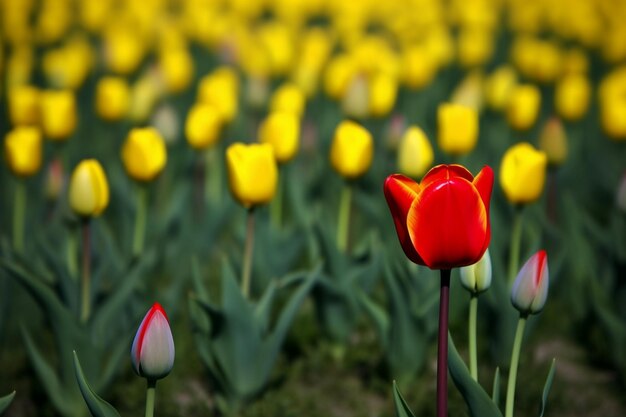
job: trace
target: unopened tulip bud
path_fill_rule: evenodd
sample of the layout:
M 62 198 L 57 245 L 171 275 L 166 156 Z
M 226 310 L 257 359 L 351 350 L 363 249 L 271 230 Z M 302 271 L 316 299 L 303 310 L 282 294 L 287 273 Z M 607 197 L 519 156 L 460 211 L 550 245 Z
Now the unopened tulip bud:
M 539 89 L 533 85 L 517 85 L 512 91 L 507 106 L 506 116 L 509 123 L 515 130 L 529 130 L 535 123 L 539 113 L 541 101 L 541 94 Z
M 341 175 L 350 179 L 356 178 L 364 174 L 369 168 L 372 162 L 373 156 L 373 140 L 371 135 L 363 126 L 351 121 L 342 121 L 336 129 L 331 147 L 330 158 L 332 167 Z
M 500 170 L 500 183 L 506 197 L 511 203 L 519 204 L 532 202 L 538 199 L 544 187 L 546 174 L 547 158 L 546 154 L 542 151 L 538 151 L 531 144 L 523 142 L 515 145 L 507 150 L 502 160 Z
M 487 250 L 478 262 L 469 266 L 461 267 L 460 272 L 461 282 L 462 286 L 473 294 L 478 294 L 485 291 L 490 287 L 492 279 L 492 268 L 489 250 Z
M 122 148 L 122 159 L 125 169 L 129 176 L 138 181 L 151 181 L 162 171 L 166 164 L 167 160 L 167 152 L 164 140 L 159 132 L 154 128 L 149 127 L 147 128 L 135 128 L 131 130 Z
M 220 111 L 210 104 L 196 104 L 190 110 L 187 116 L 185 127 L 185 134 L 187 141 L 191 147 L 198 150 L 207 148 L 215 144 L 219 139 L 222 126 L 222 121 Z
M 561 165 L 567 157 L 568 151 L 568 143 L 565 129 L 560 119 L 553 117 L 548 120 L 542 130 L 539 139 L 539 149 L 546 153 L 549 165 Z
M 107 179 L 103 169 L 99 162 L 94 159 L 88 159 L 80 162 L 73 171 L 70 181 L 69 188 L 69 195 L 70 205 L 74 212 L 79 215 L 85 217 L 97 216 L 101 214 L 107 206 L 109 201 L 109 188 Z
M 278 171 L 272 147 L 269 143 L 259 144 L 252 144 L 234 143 L 227 148 L 226 155 L 230 190 L 237 201 L 247 208 L 260 204 L 268 203 L 274 197 L 277 187 Z
M 438 143 L 440 148 L 445 152 L 454 155 L 461 155 L 470 152 L 476 145 L 478 138 L 478 112 L 474 109 L 460 104 L 444 103 L 439 105 L 437 114 L 438 128 Z
M 39 128 L 32 126 L 18 126 L 6 134 L 4 146 L 4 152 L 7 165 L 14 175 L 22 177 L 30 176 L 36 173 L 40 169 L 42 162 L 42 136 Z
M 301 118 L 304 113 L 306 102 L 306 97 L 303 91 L 293 83 L 287 83 L 278 88 L 274 93 L 270 101 L 270 112 L 290 112 Z
M 513 305 L 522 315 L 537 314 L 543 310 L 547 298 L 549 283 L 549 276 L 547 256 L 545 250 L 540 250 L 529 259 L 523 266 L 519 272 L 512 288 L 511 295 L 511 301 Z
M 97 114 L 103 119 L 107 121 L 116 121 L 124 118 L 128 110 L 130 101 L 130 89 L 128 84 L 124 78 L 108 76 L 101 78 L 96 87 L 96 95 L 95 104 Z
M 262 143 L 268 143 L 272 146 L 276 160 L 280 163 L 285 163 L 292 159 L 296 154 L 299 148 L 300 130 L 300 121 L 296 114 L 289 112 L 274 112 L 267 117 L 261 124 L 259 128 L 259 141 Z
M 401 140 L 398 150 L 398 167 L 400 172 L 413 178 L 420 178 L 432 166 L 434 159 L 434 154 L 433 149 L 428 139 L 422 129 L 416 126 L 411 126 L 406 131 Z
M 69 90 L 61 91 L 46 91 L 41 94 L 41 123 L 45 137 L 53 141 L 64 141 L 75 131 L 77 118 L 76 113 L 76 100 L 73 92 Z
M 169 374 L 174 364 L 175 352 L 174 342 L 167 315 L 159 303 L 154 303 L 142 321 L 133 341 L 131 352 L 131 359 L 134 371 L 140 376 L 152 380 L 157 380 L 163 378 Z

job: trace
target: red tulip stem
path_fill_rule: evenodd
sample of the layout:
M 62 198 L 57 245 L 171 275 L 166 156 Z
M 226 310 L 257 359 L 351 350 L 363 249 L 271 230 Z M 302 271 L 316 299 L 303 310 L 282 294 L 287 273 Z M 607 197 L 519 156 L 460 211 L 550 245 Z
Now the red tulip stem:
M 90 272 L 91 264 L 91 244 L 90 221 L 89 217 L 82 219 L 82 264 L 81 287 L 81 308 L 80 319 L 81 323 L 86 323 L 89 317 L 91 306 L 90 307 L 91 277 L 91 270 Z
M 254 244 L 254 207 L 250 207 L 247 212 L 246 238 L 244 252 L 244 259 L 243 264 L 241 286 L 242 292 L 245 298 L 249 298 L 250 293 L 252 265 Z
M 437 417 L 447 417 L 447 383 L 448 361 L 448 326 L 449 304 L 449 294 L 451 269 L 441 269 L 441 276 L 440 298 L 439 317 L 438 344 L 437 375 Z

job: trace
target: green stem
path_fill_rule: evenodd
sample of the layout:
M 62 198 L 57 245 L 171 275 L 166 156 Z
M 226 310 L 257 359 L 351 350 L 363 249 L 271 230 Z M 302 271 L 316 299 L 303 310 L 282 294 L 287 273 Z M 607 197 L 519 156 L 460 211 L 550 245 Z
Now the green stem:
M 509 268 L 508 273 L 509 283 L 511 286 L 517 274 L 519 267 L 519 261 L 522 232 L 522 212 L 521 207 L 515 207 L 515 211 L 511 236 L 509 259 Z
M 147 380 L 146 402 L 145 413 L 145 417 L 153 417 L 154 415 L 155 394 L 156 388 L 156 380 L 152 379 Z
M 222 171 L 220 153 L 221 148 L 220 144 L 217 144 L 206 151 L 205 178 L 205 198 L 207 198 L 214 202 L 219 202 L 221 193 Z
M 512 417 L 513 415 L 515 390 L 521 345 L 523 337 L 527 317 L 523 315 L 520 315 L 517 326 L 514 342 L 511 358 L 509 374 L 507 386 L 506 406 L 505 411 L 505 417 Z
M 78 278 L 78 260 L 76 255 L 78 251 L 78 243 L 77 232 L 74 226 L 70 226 L 67 241 L 66 252 L 67 260 L 66 258 L 68 271 L 72 279 L 77 280 Z
M 253 208 L 248 209 L 247 216 L 246 237 L 244 253 L 244 262 L 242 272 L 242 278 L 241 283 L 242 293 L 245 298 L 249 298 L 250 292 L 250 287 L 254 242 L 254 206 Z
M 24 248 L 24 221 L 26 205 L 26 190 L 24 182 L 21 178 L 17 180 L 15 187 L 13 223 L 13 246 L 15 251 L 21 254 Z
M 341 252 L 346 253 L 348 248 L 349 233 L 350 213 L 352 190 L 351 186 L 349 184 L 345 184 L 342 191 L 339 209 L 338 225 L 337 230 L 337 246 Z
M 283 200 L 283 194 L 284 182 L 282 173 L 279 173 L 277 188 L 275 196 L 271 203 L 270 210 L 271 208 L 271 218 L 272 222 L 277 229 L 280 229 L 282 224 Z
M 136 191 L 136 212 L 134 232 L 132 252 L 132 256 L 136 258 L 140 256 L 143 250 L 145 239 L 145 234 L 147 210 L 147 188 L 143 185 L 138 185 Z
M 475 380 L 473 381 L 478 381 L 477 352 L 477 330 L 476 332 L 477 324 L 477 318 L 478 294 L 472 294 L 470 299 L 469 312 L 469 323 L 468 327 L 469 349 L 470 371 L 471 377 Z
M 91 273 L 90 269 L 91 259 L 91 247 L 90 218 L 84 218 L 82 221 L 82 264 L 81 287 L 81 310 L 80 319 L 81 323 L 86 323 L 90 316 L 91 302 L 90 298 L 91 286 Z

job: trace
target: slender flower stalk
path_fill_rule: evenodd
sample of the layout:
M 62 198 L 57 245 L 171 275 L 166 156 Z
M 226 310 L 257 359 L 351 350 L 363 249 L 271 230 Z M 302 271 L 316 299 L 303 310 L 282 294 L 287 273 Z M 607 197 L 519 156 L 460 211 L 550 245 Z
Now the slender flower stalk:
M 218 144 L 206 150 L 205 157 L 205 197 L 214 202 L 219 201 L 222 191 L 222 160 L 220 157 L 222 151 L 222 147 Z
M 254 206 L 248 209 L 247 214 L 246 237 L 244 253 L 244 262 L 242 272 L 241 286 L 244 297 L 249 298 L 250 294 L 252 261 L 253 260 L 254 240 L 254 227 L 255 223 L 254 214 Z
M 509 259 L 509 267 L 508 272 L 509 284 L 512 284 L 516 277 L 519 267 L 519 261 L 522 233 L 522 216 L 523 218 L 522 206 L 516 206 L 514 214 L 513 225 L 511 236 Z
M 157 380 L 155 379 L 147 379 L 146 403 L 145 412 L 145 417 L 154 417 L 154 411 L 156 386 Z
M 472 294 L 470 299 L 469 310 L 468 328 L 470 373 L 472 378 L 476 381 L 478 381 L 477 351 L 477 318 L 478 294 Z
M 15 252 L 22 253 L 24 249 L 24 231 L 25 223 L 24 218 L 26 206 L 26 190 L 24 182 L 22 179 L 18 179 L 15 184 L 14 208 L 13 217 L 13 245 Z
M 348 249 L 351 204 L 352 194 L 352 189 L 350 185 L 346 183 L 343 188 L 341 195 L 338 218 L 337 237 L 337 246 L 341 252 L 346 253 Z
M 451 269 L 441 269 L 441 276 L 440 298 L 439 317 L 438 342 L 437 377 L 437 417 L 447 417 L 447 380 L 448 364 L 447 360 L 448 356 L 448 325 L 449 303 L 450 277 L 451 273 Z
M 146 220 L 147 212 L 147 200 L 148 196 L 146 186 L 143 184 L 138 184 L 136 190 L 136 212 L 132 253 L 134 258 L 139 257 L 143 251 L 145 239 Z
M 284 183 L 283 175 L 279 175 L 277 187 L 276 194 L 270 205 L 271 219 L 272 222 L 277 229 L 279 229 L 282 227 L 283 207 L 283 196 L 285 184 Z M 279 167 L 279 171 L 284 168 Z M 279 174 L 283 174 L 280 171 Z
M 510 368 L 507 386 L 507 392 L 505 410 L 505 417 L 513 417 L 515 391 L 520 352 L 527 316 L 528 315 L 520 314 L 517 326 L 510 363 Z
M 90 295 L 91 289 L 91 238 L 90 217 L 86 217 L 82 219 L 82 264 L 81 287 L 81 308 L 80 319 L 81 323 L 86 323 L 90 317 L 91 303 Z

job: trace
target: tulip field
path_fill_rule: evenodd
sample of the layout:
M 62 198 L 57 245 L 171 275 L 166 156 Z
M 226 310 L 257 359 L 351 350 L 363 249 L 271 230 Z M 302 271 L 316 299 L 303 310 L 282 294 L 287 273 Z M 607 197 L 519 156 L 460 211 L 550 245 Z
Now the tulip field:
M 226 416 L 241 417 L 448 417 L 626 417 L 626 3 L 618 0 L 343 0 L 0 0 L 0 417 Z

